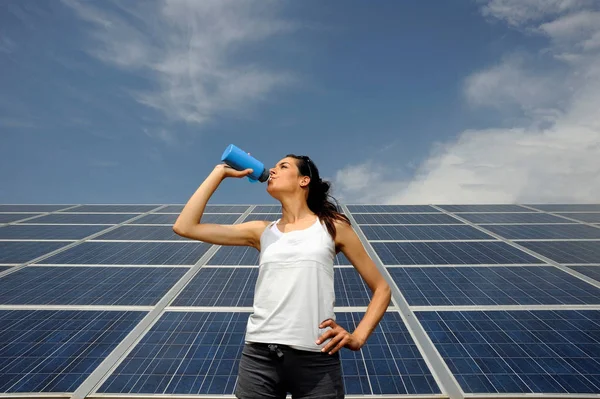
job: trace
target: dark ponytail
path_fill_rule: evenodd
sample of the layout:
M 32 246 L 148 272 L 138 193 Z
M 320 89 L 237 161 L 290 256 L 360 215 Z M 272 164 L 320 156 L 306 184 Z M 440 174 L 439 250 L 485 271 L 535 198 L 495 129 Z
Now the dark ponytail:
M 340 207 L 336 199 L 329 194 L 331 183 L 320 178 L 318 169 L 309 157 L 305 156 L 301 156 L 289 154 L 285 157 L 291 157 L 296 159 L 300 174 L 311 178 L 308 188 L 309 190 L 307 202 L 308 207 L 312 211 L 324 222 L 329 233 L 335 239 L 336 235 L 335 220 L 339 220 L 351 225 L 350 220 L 340 211 Z

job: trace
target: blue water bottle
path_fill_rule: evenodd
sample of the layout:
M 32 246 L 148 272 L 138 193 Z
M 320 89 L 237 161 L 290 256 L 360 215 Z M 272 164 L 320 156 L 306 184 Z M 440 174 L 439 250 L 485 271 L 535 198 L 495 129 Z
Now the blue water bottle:
M 248 176 L 248 180 L 253 183 L 258 181 L 263 182 L 267 181 L 269 177 L 269 173 L 262 163 L 244 151 L 232 144 L 230 144 L 223 153 L 220 160 L 233 168 L 240 171 L 247 169 L 251 169 L 254 171 Z

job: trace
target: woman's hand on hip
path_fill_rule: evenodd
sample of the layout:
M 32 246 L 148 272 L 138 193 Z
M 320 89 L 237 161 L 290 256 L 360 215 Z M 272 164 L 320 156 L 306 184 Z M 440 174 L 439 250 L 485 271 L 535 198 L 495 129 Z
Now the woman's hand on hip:
M 330 355 L 335 353 L 344 347 L 357 352 L 364 344 L 359 339 L 339 325 L 331 319 L 328 319 L 320 324 L 319 328 L 324 328 L 329 327 L 331 328 L 319 337 L 316 343 L 320 344 L 328 339 L 332 339 L 322 348 L 322 352 L 328 352 Z

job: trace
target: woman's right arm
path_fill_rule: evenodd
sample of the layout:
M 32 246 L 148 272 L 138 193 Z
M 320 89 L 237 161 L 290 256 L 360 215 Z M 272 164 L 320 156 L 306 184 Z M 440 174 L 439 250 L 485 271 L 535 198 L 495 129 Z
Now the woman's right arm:
M 180 236 L 213 244 L 222 245 L 251 246 L 260 250 L 260 236 L 269 222 L 263 221 L 252 221 L 239 224 L 225 225 L 217 224 L 201 223 L 201 219 L 208 201 L 223 179 L 227 177 L 234 177 L 241 178 L 251 173 L 250 169 L 243 171 L 238 171 L 223 164 L 216 166 L 188 201 L 173 226 L 173 231 Z

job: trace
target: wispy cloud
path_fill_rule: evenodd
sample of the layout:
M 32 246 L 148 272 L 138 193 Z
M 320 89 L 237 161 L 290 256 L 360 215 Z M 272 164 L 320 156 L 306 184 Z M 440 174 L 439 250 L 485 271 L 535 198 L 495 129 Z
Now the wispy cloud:
M 465 95 L 472 105 L 492 107 L 515 106 L 528 122 L 510 129 L 498 128 L 464 131 L 453 141 L 436 146 L 411 180 L 401 180 L 381 173 L 382 165 L 372 162 L 348 166 L 337 174 L 335 184 L 347 202 L 404 203 L 595 202 L 600 198 L 600 86 L 600 46 L 596 46 L 600 30 L 593 4 L 585 1 L 549 1 L 491 0 L 481 10 L 485 16 L 501 20 L 526 32 L 543 35 L 548 39 L 549 47 L 526 55 L 509 55 L 495 65 L 471 75 L 465 80 Z M 368 176 L 369 188 L 356 189 L 355 176 Z M 543 68 L 539 67 L 542 58 L 546 64 Z
M 264 98 L 272 91 L 293 81 L 291 74 L 249 61 L 242 61 L 237 52 L 271 37 L 289 32 L 295 28 L 292 24 L 279 19 L 277 15 L 279 3 L 270 1 L 251 1 L 235 2 L 220 0 L 139 2 L 103 3 L 102 10 L 88 2 L 80 2 L 73 0 L 62 0 L 83 20 L 89 22 L 92 44 L 89 51 L 95 58 L 120 69 L 135 71 L 137 75 L 148 79 L 153 88 L 149 90 L 130 90 L 132 96 L 139 102 L 162 112 L 172 120 L 198 124 L 203 124 L 222 114 L 241 112 Z
M 101 168 L 112 168 L 116 167 L 120 165 L 120 163 L 116 161 L 106 160 L 90 160 L 88 164 L 92 167 Z
M 0 35 L 0 53 L 9 54 L 16 50 L 16 43 L 6 35 Z

